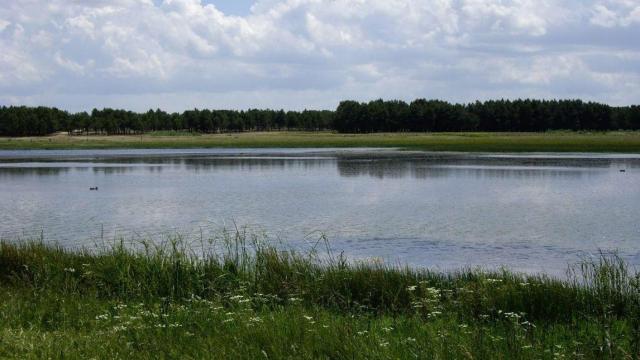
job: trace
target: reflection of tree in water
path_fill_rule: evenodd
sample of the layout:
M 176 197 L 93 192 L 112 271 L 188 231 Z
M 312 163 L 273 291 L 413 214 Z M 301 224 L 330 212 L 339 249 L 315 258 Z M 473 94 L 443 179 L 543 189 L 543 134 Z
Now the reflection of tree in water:
M 329 157 L 308 158 L 308 157 L 265 157 L 257 156 L 253 157 L 239 156 L 219 157 L 221 156 L 207 157 L 202 156 L 190 157 L 182 157 L 117 157 L 100 159 L 101 163 L 113 165 L 115 166 L 94 167 L 100 171 L 109 172 L 111 168 L 122 168 L 124 172 L 141 168 L 141 166 L 122 166 L 116 167 L 117 164 L 128 165 L 157 165 L 155 166 L 143 166 L 151 171 L 160 171 L 165 166 L 183 166 L 189 170 L 214 170 L 219 169 L 226 170 L 230 169 L 249 170 L 256 170 L 275 169 L 279 170 L 294 169 L 310 169 L 328 166 L 335 162 L 335 158 Z M 120 171 L 111 171 L 111 173 L 120 173 Z
M 245 170 L 249 171 L 262 170 L 288 170 L 313 169 L 331 166 L 335 163 L 336 159 L 330 158 L 264 158 L 257 157 L 253 158 L 221 158 L 199 159 L 184 159 L 185 169 L 198 171 L 203 170 Z
M 421 179 L 432 178 L 441 178 L 453 176 L 459 176 L 475 178 L 537 178 L 562 177 L 579 178 L 585 176 L 594 176 L 602 174 L 601 170 L 612 167 L 611 162 L 596 165 L 592 163 L 588 165 L 580 163 L 569 164 L 565 163 L 555 165 L 535 163 L 519 163 L 500 161 L 463 161 L 415 159 L 408 160 L 396 159 L 366 160 L 343 160 L 337 160 L 337 165 L 340 176 L 349 177 L 368 176 L 378 178 L 398 178 L 409 177 Z M 636 162 L 633 167 L 638 167 Z
M 405 161 L 398 159 L 390 160 L 384 159 L 386 160 L 338 160 L 337 165 L 340 176 L 347 177 L 369 176 L 379 178 L 400 178 L 408 176 L 415 176 L 415 164 L 411 161 Z
M 154 173 L 158 172 L 162 172 L 164 166 L 99 166 L 91 168 L 94 173 L 104 173 L 105 175 L 120 174 L 125 174 L 130 172 L 143 170 Z
M 17 162 L 14 167 L 0 167 L 0 176 L 9 177 L 49 175 L 57 175 L 71 171 L 102 173 L 106 175 L 127 173 L 142 170 L 152 173 L 161 173 L 165 167 L 178 167 L 197 172 L 223 170 L 262 171 L 308 170 L 336 167 L 340 176 L 345 177 L 368 176 L 378 178 L 437 178 L 451 176 L 461 176 L 477 178 L 532 178 L 555 177 L 576 177 L 596 175 L 606 169 L 640 169 L 640 159 L 632 158 L 577 158 L 554 156 L 544 158 L 492 155 L 437 153 L 396 153 L 336 154 L 329 156 L 308 157 L 290 156 L 131 156 L 103 157 L 88 159 L 82 162 L 78 159 L 59 160 L 51 162 L 52 166 L 19 167 Z M 7 164 L 14 163 L 10 159 Z
M 32 176 L 37 176 L 58 175 L 62 173 L 68 173 L 70 170 L 70 168 L 64 167 L 0 167 L 0 177 L 15 178 L 19 177 Z
M 179 156 L 164 157 L 152 156 L 135 156 L 131 157 L 110 157 L 100 158 L 100 163 L 111 164 L 134 165 L 179 165 L 183 164 L 185 159 Z

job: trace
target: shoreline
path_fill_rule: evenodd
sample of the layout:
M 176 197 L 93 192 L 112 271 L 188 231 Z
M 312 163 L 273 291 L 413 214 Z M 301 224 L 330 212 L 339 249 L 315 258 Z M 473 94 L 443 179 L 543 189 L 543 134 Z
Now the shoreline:
M 433 151 L 414 148 L 384 147 L 345 147 L 339 148 L 325 147 L 207 147 L 205 148 L 98 148 L 28 149 L 0 149 L 0 160 L 72 159 L 129 158 L 157 157 L 161 156 L 176 157 L 253 158 L 299 158 L 303 159 L 314 158 L 322 159 L 327 158 L 338 158 L 355 159 L 359 158 L 390 159 L 416 158 L 435 159 L 481 159 L 492 160 L 545 159 L 575 160 L 584 159 L 623 160 L 640 160 L 640 152 L 636 153 L 630 152 L 546 152 L 542 151 L 526 152 L 442 151 Z
M 71 136 L 63 134 L 42 137 L 0 138 L 0 150 L 52 150 L 75 149 L 164 149 L 255 148 L 399 148 L 405 150 L 416 150 L 440 152 L 544 153 L 548 152 L 569 153 L 622 153 L 635 154 L 640 153 L 640 132 L 629 131 L 607 132 L 562 132 L 556 131 L 541 133 L 385 133 L 359 134 L 340 134 L 332 132 L 255 132 L 212 134 L 199 134 L 175 136 L 158 136 L 151 134 L 123 136 L 119 135 L 105 136 L 100 135 L 82 136 Z

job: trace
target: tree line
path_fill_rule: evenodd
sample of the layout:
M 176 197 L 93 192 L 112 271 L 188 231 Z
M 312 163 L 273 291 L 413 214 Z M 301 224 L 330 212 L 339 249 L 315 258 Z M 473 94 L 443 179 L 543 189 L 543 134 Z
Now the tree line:
M 495 100 L 465 104 L 453 104 L 438 100 L 417 99 L 408 104 L 402 101 L 389 101 L 377 100 L 366 103 L 351 101 L 342 101 L 335 112 L 334 127 L 338 131 L 356 133 L 398 131 L 436 132 L 443 131 L 513 131 L 580 130 L 616 130 L 620 129 L 633 130 L 640 129 L 640 106 L 614 107 L 604 104 L 576 100 Z
M 458 131 L 542 131 L 559 129 L 574 130 L 640 130 L 640 106 L 613 107 L 605 104 L 575 100 L 495 100 L 465 104 L 453 104 L 445 101 L 418 99 L 410 103 L 396 100 L 390 101 L 377 100 L 368 102 L 342 101 L 335 111 L 321 110 L 288 111 L 280 110 L 190 110 L 179 113 L 170 113 L 157 109 L 142 113 L 108 108 L 86 112 L 73 113 L 50 107 L 0 106 L 0 136 L 38 136 L 63 131 L 73 134 L 83 133 L 106 134 L 138 134 L 153 131 L 184 131 L 204 133 L 287 130 L 305 130 L 309 131 L 332 130 L 349 133 L 412 131 L 419 132 Z
M 107 134 L 112 135 L 140 134 L 152 131 L 185 131 L 207 133 L 250 131 L 294 130 L 307 130 L 311 131 L 332 129 L 334 112 L 309 110 L 299 111 L 251 110 L 245 111 L 223 110 L 189 110 L 182 113 L 170 113 L 160 110 L 150 110 L 143 113 L 107 108 L 100 110 L 95 109 L 90 113 L 85 112 L 71 113 L 54 108 L 40 107 L 11 106 L 0 108 L 0 135 L 9 136 L 34 136 L 50 134 L 54 132 L 65 131 L 70 134 L 79 133 Z

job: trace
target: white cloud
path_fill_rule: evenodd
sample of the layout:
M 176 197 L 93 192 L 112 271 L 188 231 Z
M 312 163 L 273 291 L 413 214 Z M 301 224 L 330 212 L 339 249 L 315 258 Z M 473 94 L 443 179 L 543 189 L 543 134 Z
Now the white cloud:
M 80 15 L 75 17 L 69 18 L 65 21 L 68 26 L 72 28 L 71 32 L 76 29 L 81 33 L 93 39 L 95 38 L 95 27 L 93 23 L 84 15 Z
M 84 73 L 85 67 L 73 61 L 66 58 L 59 53 L 61 52 L 56 52 L 54 56 L 54 60 L 57 65 L 74 73 L 82 75 Z
M 590 20 L 591 23 L 600 26 L 608 28 L 616 27 L 620 26 L 625 27 L 640 23 L 640 2 L 633 0 L 607 0 L 609 1 L 599 2 L 594 5 L 592 9 L 592 16 Z
M 469 101 L 491 97 L 579 97 L 619 104 L 638 100 L 640 68 L 634 60 L 640 56 L 640 46 L 635 39 L 640 26 L 640 4 L 633 0 L 257 0 L 246 17 L 228 16 L 212 5 L 196 0 L 93 0 L 78 2 L 33 0 L 9 3 L 0 10 L 0 103 L 45 103 L 76 110 L 106 105 L 144 110 L 150 106 L 176 110 L 192 107 L 248 108 L 256 106 L 298 108 L 310 107 L 333 108 L 340 99 L 437 97 L 453 101 Z
M 0 71 L 0 81 L 6 86 L 14 86 L 31 84 L 43 78 L 41 71 L 32 63 L 30 58 L 25 54 L 16 49 L 0 47 L 0 69 L 11 69 L 11 71 Z
M 582 75 L 588 71 L 579 56 L 574 56 L 560 55 L 558 56 L 543 56 L 535 57 L 521 61 L 499 61 L 491 65 L 495 73 L 499 75 L 497 81 L 510 83 L 514 82 L 523 84 L 543 86 L 551 84 L 554 81 L 565 81 L 573 76 Z
M 593 24 L 605 27 L 613 27 L 617 25 L 618 21 L 618 15 L 613 11 L 609 9 L 605 6 L 601 4 L 596 4 L 593 9 L 593 16 L 590 20 Z
M 492 31 L 499 32 L 507 32 L 513 34 L 526 34 L 534 36 L 540 36 L 546 34 L 549 26 L 556 21 L 561 20 L 560 17 L 569 11 L 557 2 L 542 0 L 500 1 L 501 0 L 467 0 L 462 7 L 464 13 L 472 24 L 484 26 Z
M 11 24 L 10 22 L 2 19 L 0 19 L 0 32 L 3 32 L 7 26 Z

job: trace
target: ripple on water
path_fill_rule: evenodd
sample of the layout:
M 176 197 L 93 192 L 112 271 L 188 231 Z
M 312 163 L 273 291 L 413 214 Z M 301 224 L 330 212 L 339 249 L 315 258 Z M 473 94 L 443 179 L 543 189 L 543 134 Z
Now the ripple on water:
M 384 149 L 170 149 L 146 150 L 0 151 L 0 238 L 44 238 L 68 246 L 85 245 L 122 236 L 129 238 L 159 238 L 178 233 L 193 239 L 219 236 L 221 229 L 247 225 L 253 231 L 304 247 L 325 233 L 333 248 L 355 258 L 380 257 L 389 262 L 444 269 L 479 266 L 493 268 L 505 265 L 519 271 L 562 274 L 569 262 L 577 261 L 582 253 L 593 253 L 600 249 L 618 249 L 632 264 L 640 265 L 640 221 L 640 156 L 619 154 L 482 154 L 409 152 Z M 88 192 L 89 187 L 99 186 L 99 191 Z

